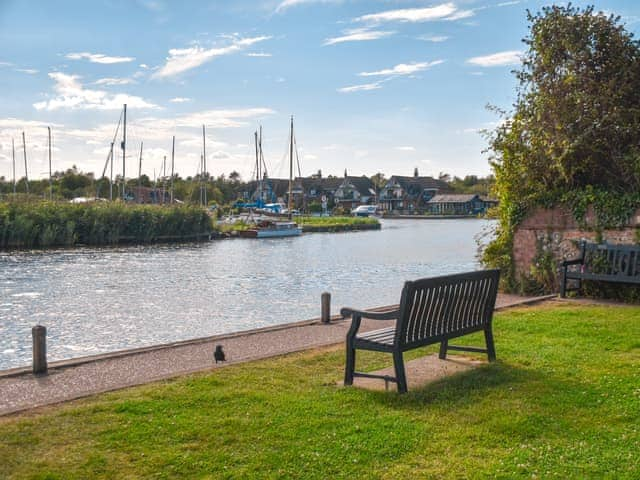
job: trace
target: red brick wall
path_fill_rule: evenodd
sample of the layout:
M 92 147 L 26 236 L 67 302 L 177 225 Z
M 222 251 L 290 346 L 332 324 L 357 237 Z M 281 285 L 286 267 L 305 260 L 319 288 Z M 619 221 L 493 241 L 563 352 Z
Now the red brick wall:
M 519 225 L 514 235 L 513 258 L 517 277 L 527 276 L 538 252 L 539 246 L 546 249 L 550 249 L 558 264 L 563 260 L 577 256 L 579 252 L 575 242 L 584 239 L 595 241 L 597 233 L 591 229 L 581 230 L 570 211 L 562 206 L 554 209 L 537 209 Z M 619 230 L 606 230 L 602 232 L 603 239 L 611 243 L 636 243 L 636 229 L 640 227 L 640 208 L 632 217 L 627 227 Z M 594 216 L 592 210 L 586 214 L 587 228 L 594 225 Z

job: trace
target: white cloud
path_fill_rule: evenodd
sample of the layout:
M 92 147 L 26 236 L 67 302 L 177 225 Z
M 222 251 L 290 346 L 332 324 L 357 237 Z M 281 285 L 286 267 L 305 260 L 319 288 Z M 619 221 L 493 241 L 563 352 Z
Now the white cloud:
M 217 57 L 232 54 L 247 48 L 254 44 L 270 39 L 270 36 L 257 36 L 259 37 L 241 38 L 233 38 L 231 44 L 223 47 L 205 48 L 198 45 L 192 47 L 180 49 L 170 49 L 165 65 L 153 74 L 152 78 L 162 78 L 171 77 L 192 69 L 212 60 Z
M 259 52 L 249 52 L 251 53 L 247 53 L 246 56 L 251 57 L 272 57 L 272 55 L 271 53 Z
M 45 128 L 49 126 L 58 128 L 63 126 L 59 124 L 49 123 L 38 121 L 19 119 L 10 117 L 8 118 L 0 119 L 0 129 L 5 130 L 24 130 L 34 128 Z
M 102 78 L 93 83 L 96 85 L 105 85 L 109 86 L 118 85 L 125 85 L 135 83 L 133 79 L 127 78 Z
M 444 20 L 455 20 L 463 18 L 468 18 L 474 14 L 472 10 L 459 10 L 454 3 L 450 2 L 431 7 L 389 10 L 373 14 L 364 15 L 356 18 L 356 21 L 376 24 L 386 22 L 409 22 L 413 23 Z
M 185 97 L 176 97 L 169 100 L 172 103 L 184 103 L 189 102 L 193 99 Z
M 399 146 L 394 148 L 398 149 L 396 150 L 405 151 L 416 151 L 415 147 L 411 146 Z
M 431 42 L 436 43 L 440 43 L 445 41 L 449 39 L 451 37 L 440 35 L 423 35 L 416 37 L 419 40 Z
M 36 110 L 41 110 L 52 111 L 60 109 L 119 110 L 125 103 L 132 108 L 149 109 L 158 108 L 158 106 L 146 101 L 140 97 L 120 93 L 111 95 L 104 91 L 85 89 L 79 81 L 80 77 L 76 75 L 70 75 L 59 72 L 53 72 L 48 74 L 55 82 L 54 90 L 58 96 L 48 100 L 32 104 Z
M 4 61 L 0 61 L 0 67 L 9 67 L 13 66 L 13 63 Z
M 92 63 L 107 64 L 125 63 L 134 61 L 136 59 L 133 57 L 125 57 L 109 56 L 102 54 L 95 54 L 87 52 L 80 52 L 76 53 L 70 53 L 65 56 L 66 58 L 74 60 L 78 60 L 85 59 Z
M 275 11 L 277 14 L 291 7 L 305 4 L 320 3 L 336 3 L 340 0 L 282 0 L 278 5 Z
M 431 62 L 414 62 L 410 64 L 399 64 L 391 68 L 370 72 L 362 72 L 357 75 L 361 76 L 391 76 L 410 75 L 420 71 L 422 71 L 444 62 L 444 60 L 436 60 Z
M 326 39 L 323 45 L 332 45 L 340 43 L 358 41 L 369 41 L 387 37 L 394 34 L 396 32 L 390 31 L 370 30 L 366 28 L 360 28 L 343 31 L 344 35 Z
M 39 70 L 35 69 L 27 68 L 16 68 L 15 71 L 32 75 L 39 73 Z
M 379 89 L 382 87 L 381 82 L 375 82 L 373 83 L 363 84 L 344 87 L 337 89 L 338 92 L 343 93 L 349 93 L 361 91 L 369 91 Z
M 515 65 L 520 63 L 523 52 L 514 50 L 510 51 L 498 52 L 490 55 L 474 57 L 467 60 L 467 63 L 482 67 L 489 67 L 511 65 Z

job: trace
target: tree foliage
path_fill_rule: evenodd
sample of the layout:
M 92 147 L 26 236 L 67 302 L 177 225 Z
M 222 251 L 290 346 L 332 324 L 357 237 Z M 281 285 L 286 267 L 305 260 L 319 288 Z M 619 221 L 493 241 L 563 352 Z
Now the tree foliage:
M 528 48 L 524 56 L 521 70 L 516 73 L 519 82 L 514 114 L 494 132 L 491 148 L 495 154 L 492 162 L 501 191 L 517 192 L 518 197 L 528 199 L 549 192 L 562 192 L 591 186 L 619 192 L 640 190 L 640 45 L 620 22 L 619 18 L 594 12 L 593 6 L 582 10 L 569 5 L 544 7 L 540 13 L 534 15 L 529 12 L 530 34 L 524 41 Z
M 515 72 L 518 81 L 516 101 L 512 113 L 501 112 L 505 120 L 489 137 L 492 165 L 496 179 L 495 193 L 500 201 L 500 222 L 497 239 L 485 250 L 484 262 L 506 269 L 510 268 L 510 255 L 513 230 L 531 208 L 565 202 L 576 209 L 584 207 L 584 199 L 605 199 L 599 207 L 603 218 L 618 219 L 622 216 L 610 213 L 620 202 L 606 202 L 607 197 L 626 198 L 622 205 L 637 204 L 640 190 L 640 45 L 624 27 L 619 17 L 595 12 L 593 7 L 577 8 L 570 4 L 566 6 L 549 6 L 534 14 L 528 11 L 529 35 L 523 41 L 527 47 L 520 69 Z

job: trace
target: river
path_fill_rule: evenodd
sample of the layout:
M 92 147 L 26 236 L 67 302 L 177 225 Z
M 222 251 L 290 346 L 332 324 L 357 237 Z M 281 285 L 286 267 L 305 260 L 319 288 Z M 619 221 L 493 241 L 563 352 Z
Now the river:
M 364 308 L 397 303 L 404 280 L 478 269 L 476 238 L 490 229 L 492 223 L 484 220 L 385 220 L 380 231 L 306 234 L 300 237 L 275 239 L 241 239 L 182 245 L 161 245 L 114 248 L 80 248 L 48 251 L 0 253 L 0 370 L 29 365 L 31 361 L 31 327 L 39 323 L 48 328 L 48 357 L 51 361 L 243 330 L 319 317 L 321 292 L 328 291 L 332 296 L 332 313 L 337 313 L 342 306 Z

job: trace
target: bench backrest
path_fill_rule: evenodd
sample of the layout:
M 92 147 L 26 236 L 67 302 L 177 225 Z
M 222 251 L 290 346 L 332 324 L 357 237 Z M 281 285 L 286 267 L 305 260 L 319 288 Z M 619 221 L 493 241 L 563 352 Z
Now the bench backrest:
M 583 273 L 588 273 L 606 276 L 635 278 L 640 282 L 640 245 L 601 244 L 589 243 L 584 242 L 582 245 Z
M 491 321 L 496 299 L 499 279 L 499 270 L 480 271 L 440 277 L 429 278 L 406 282 L 402 294 L 399 318 L 396 327 L 396 345 L 415 346 L 428 343 L 431 338 L 454 336 L 484 329 Z

